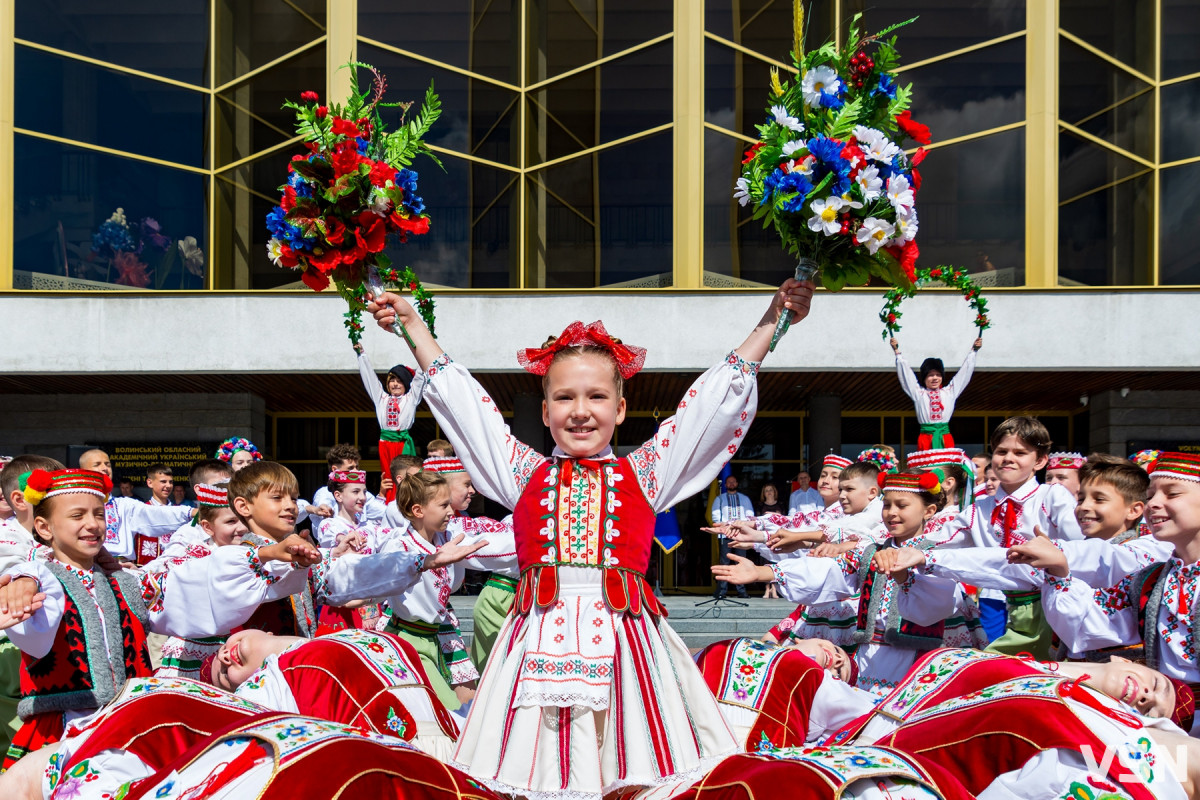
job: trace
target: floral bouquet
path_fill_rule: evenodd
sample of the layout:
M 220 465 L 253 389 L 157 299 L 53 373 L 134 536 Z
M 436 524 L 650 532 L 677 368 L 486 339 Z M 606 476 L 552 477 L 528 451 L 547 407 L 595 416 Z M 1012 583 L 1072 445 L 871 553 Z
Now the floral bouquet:
M 417 193 L 418 173 L 408 168 L 417 154 L 424 154 L 442 166 L 422 138 L 440 115 L 440 102 L 431 83 L 421 107 L 411 120 L 403 121 L 413 103 L 382 102 L 387 80 L 371 65 L 350 61 L 352 91 L 346 104 L 319 105 L 317 92 L 303 91 L 300 102 L 286 101 L 283 106 L 294 110 L 307 153 L 293 156 L 280 204 L 267 215 L 268 255 L 277 266 L 302 271 L 301 280 L 315 291 L 323 291 L 332 282 L 350 307 L 344 318 L 351 342 L 358 345 L 363 333 L 362 315 L 369 292 L 378 296 L 387 288 L 411 291 L 420 313 L 432 333 L 434 329 L 433 299 L 410 268 L 394 269 L 383 251 L 391 234 L 402 240 L 428 232 L 430 223 L 422 198 Z M 402 109 L 401 125 L 387 133 L 379 111 L 390 106 Z M 360 93 L 357 77 L 359 67 L 372 72 L 372 88 Z M 411 341 L 399 321 L 395 331 Z
M 86 260 L 91 263 L 91 271 L 96 272 L 103 266 L 103 281 L 136 288 L 167 288 L 168 277 L 175 271 L 177 258 L 179 263 L 179 289 L 185 288 L 188 274 L 204 280 L 206 263 L 204 254 L 193 235 L 175 241 L 164 234 L 158 221 L 148 216 L 131 224 L 120 206 L 92 235 L 92 244 Z
M 747 151 L 734 196 L 744 206 L 754 203 L 754 218 L 774 226 L 787 250 L 801 260 L 796 277 L 809 280 L 819 273 L 822 284 L 834 292 L 848 285 L 865 285 L 873 276 L 893 285 L 908 285 L 915 279 L 918 221 L 914 200 L 921 181 L 916 168 L 926 153 L 920 147 L 911 158 L 900 148 L 905 138 L 928 145 L 929 129 L 913 121 L 909 111 L 911 85 L 898 85 L 895 72 L 899 58 L 891 32 L 913 20 L 896 24 L 874 35 L 862 35 L 857 14 L 852 20 L 845 48 L 838 50 L 832 42 L 808 54 L 803 53 L 803 11 L 800 0 L 795 1 L 793 60 L 799 79 L 781 82 L 777 70 L 772 71 L 767 122 L 757 126 L 760 140 Z M 790 323 L 790 315 L 782 316 L 771 349 Z

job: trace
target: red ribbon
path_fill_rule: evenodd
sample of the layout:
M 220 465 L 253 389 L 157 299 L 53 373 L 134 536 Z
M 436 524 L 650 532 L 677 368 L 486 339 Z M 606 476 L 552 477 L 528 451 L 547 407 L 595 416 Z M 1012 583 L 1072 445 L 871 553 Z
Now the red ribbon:
M 609 335 L 600 320 L 585 326 L 579 321 L 573 321 L 554 342 L 543 348 L 528 348 L 518 352 L 518 361 L 525 370 L 536 375 L 545 376 L 556 354 L 565 349 L 582 345 L 600 347 L 609 352 L 617 363 L 619 372 L 627 380 L 643 368 L 646 355 L 646 349 L 623 344 Z

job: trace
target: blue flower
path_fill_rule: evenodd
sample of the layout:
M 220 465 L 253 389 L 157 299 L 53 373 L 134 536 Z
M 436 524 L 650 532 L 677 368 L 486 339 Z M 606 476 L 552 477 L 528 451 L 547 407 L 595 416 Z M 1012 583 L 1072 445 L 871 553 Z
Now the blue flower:
M 897 91 L 897 87 L 893 78 L 888 73 L 880 76 L 878 84 L 872 91 L 872 95 L 884 95 L 890 99 L 894 99 Z
M 397 187 L 401 188 L 404 193 L 404 200 L 402 204 L 407 212 L 412 216 L 420 215 L 425 209 L 424 201 L 417 193 L 417 185 L 418 173 L 408 169 L 401 169 L 396 175 L 394 181 Z
M 845 105 L 840 93 L 836 94 L 822 92 L 820 96 L 820 103 L 821 107 L 828 108 L 834 110 L 839 110 Z
M 796 192 L 796 196 L 783 203 L 783 209 L 790 213 L 798 213 L 802 210 L 805 203 L 807 194 L 812 190 L 813 186 L 806 176 L 797 172 L 791 172 L 786 174 L 779 183 L 779 190 L 780 194 Z
M 781 169 L 777 168 L 764 179 L 763 188 L 763 196 L 760 205 L 763 205 L 772 200 L 775 194 L 779 191 L 781 183 L 786 174 Z
M 809 152 L 821 162 L 827 165 L 833 165 L 839 162 L 845 163 L 841 156 L 844 144 L 836 140 L 831 139 L 823 134 L 819 134 L 808 141 L 807 146 Z
M 281 206 L 276 206 L 270 211 L 266 217 L 266 225 L 269 232 L 277 238 L 283 238 L 282 231 L 290 225 L 284 219 L 286 213 Z
M 356 138 L 357 150 L 359 155 L 366 155 L 369 143 L 368 139 L 360 136 Z
M 92 250 L 98 254 L 108 250 L 114 253 L 124 251 L 134 251 L 137 247 L 126 227 L 116 222 L 110 220 L 103 223 L 93 236 L 93 243 Z
M 818 135 L 807 142 L 808 151 L 817 159 L 813 169 L 812 181 L 814 185 L 824 179 L 827 174 L 833 173 L 831 184 L 831 193 L 838 195 L 844 194 L 850 190 L 851 182 L 849 177 L 850 163 L 840 155 L 845 144 L 824 135 Z
M 312 197 L 312 192 L 307 180 L 303 176 L 293 170 L 289 175 L 287 183 L 295 190 L 297 197 Z

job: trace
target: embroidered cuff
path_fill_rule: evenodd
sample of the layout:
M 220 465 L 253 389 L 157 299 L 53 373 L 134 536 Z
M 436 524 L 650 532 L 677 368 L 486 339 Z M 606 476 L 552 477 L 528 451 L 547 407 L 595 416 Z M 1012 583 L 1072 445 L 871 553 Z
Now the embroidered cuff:
M 911 590 L 915 583 L 916 579 L 916 571 L 913 569 L 909 569 L 907 577 L 903 582 L 898 582 L 897 584 L 902 591 L 907 594 Z
M 431 363 L 424 373 L 431 379 L 448 368 L 453 362 L 447 353 L 443 353 Z
M 774 575 L 774 582 L 778 584 L 782 587 L 787 585 L 787 580 L 784 572 L 777 564 L 771 564 L 770 567 Z
M 735 371 L 752 376 L 756 376 L 760 366 L 760 362 L 749 361 L 743 358 L 735 351 L 731 351 L 725 359 L 725 363 L 732 367 Z
M 268 585 L 272 585 L 280 580 L 280 578 L 271 574 L 266 570 L 262 561 L 259 557 L 257 548 L 248 548 L 247 553 L 247 557 L 250 568 L 253 574 L 264 581 Z M 295 567 L 297 566 L 294 561 L 291 566 Z
M 1052 575 L 1048 572 L 1045 572 L 1045 582 L 1052 590 L 1060 592 L 1067 592 L 1071 586 L 1072 578 L 1070 572 L 1064 577 L 1059 577 Z

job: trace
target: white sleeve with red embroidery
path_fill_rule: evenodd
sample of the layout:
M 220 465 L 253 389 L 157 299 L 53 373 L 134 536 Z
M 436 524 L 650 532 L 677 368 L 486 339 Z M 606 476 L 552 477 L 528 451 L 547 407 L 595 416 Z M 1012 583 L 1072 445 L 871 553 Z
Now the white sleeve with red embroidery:
M 149 628 L 154 632 L 184 638 L 192 638 L 222 635 L 245 623 L 261 603 L 283 598 L 302 590 L 307 571 L 294 569 L 290 563 L 275 561 L 264 563 L 258 559 L 257 548 L 241 546 L 218 547 L 210 556 L 189 559 L 163 572 L 142 574 L 142 598 L 149 614 Z
M 33 658 L 41 658 L 49 652 L 53 644 L 64 611 L 65 593 L 62 585 L 42 562 L 28 561 L 11 567 L 4 572 L 16 579 L 20 577 L 31 577 L 40 583 L 40 591 L 46 594 L 42 607 L 29 618 L 8 628 L 5 632 L 14 645 Z
M 194 508 L 187 506 L 156 506 L 130 498 L 113 498 L 119 510 L 121 526 L 132 533 L 155 537 L 173 533 L 183 524 L 190 521 Z
M 381 429 L 397 431 L 408 430 L 414 422 L 416 410 L 421 401 L 425 382 L 424 373 L 417 372 L 408 391 L 400 399 L 397 418 L 389 420 L 388 403 L 390 396 L 379 379 L 365 353 L 359 355 L 357 360 L 360 376 L 364 387 L 371 399 L 376 411 L 377 421 Z
M 1067 557 L 1071 574 L 1092 586 L 1113 586 L 1123 579 L 1155 563 L 1168 561 L 1174 554 L 1174 549 L 1171 545 L 1148 536 L 1143 536 L 1115 545 L 1101 539 L 1088 539 L 1060 542 L 1062 550 Z
M 424 397 L 447 440 L 454 446 L 457 457 L 463 462 L 475 485 L 483 494 L 510 509 L 514 507 L 533 471 L 545 458 L 512 435 L 501 414 L 488 394 L 466 369 L 443 354 L 429 366 Z
M 957 606 L 958 594 L 958 582 L 919 574 L 911 571 L 907 581 L 897 584 L 899 591 L 893 593 L 900 617 L 921 626 L 930 626 L 935 625 L 953 616 Z
M 1083 581 L 1070 575 L 1065 578 L 1058 578 L 1047 574 L 1042 590 L 1042 603 L 1048 623 L 1071 652 L 1076 653 L 1119 645 L 1134 645 L 1142 641 L 1138 625 L 1137 599 L 1130 597 L 1132 578 L 1127 578 L 1111 588 L 1096 590 Z
M 904 357 L 900 352 L 895 353 L 895 363 L 898 377 L 903 391 L 912 399 L 916 402 L 921 392 L 921 388 L 916 379 L 912 370 Z
M 463 548 L 481 540 L 485 540 L 489 543 L 470 557 L 460 562 L 461 566 L 467 569 L 496 572 L 502 575 L 514 578 L 519 576 L 514 532 L 511 513 L 502 520 L 497 520 L 485 517 L 456 517 L 451 519 L 447 532 L 447 538 L 451 539 L 459 534 L 464 534 L 464 539 L 460 544 Z
M 756 376 L 760 364 L 745 360 L 732 350 L 723 362 L 710 368 L 694 382 L 680 402 L 674 416 L 662 422 L 654 437 L 628 456 L 640 486 L 656 512 L 661 512 L 707 488 L 738 449 L 755 416 L 758 396 Z
M 1031 591 L 1041 587 L 1043 580 L 1043 570 L 1025 565 L 1007 563 L 1007 550 L 997 547 L 934 549 L 926 552 L 926 574 L 942 578 L 959 581 L 978 587 L 1012 591 Z
M 385 552 L 365 555 L 350 552 L 336 559 L 325 558 L 321 565 L 312 568 L 312 593 L 316 602 L 339 606 L 357 600 L 370 600 L 402 594 L 420 579 L 419 564 L 423 554 L 412 552 L 388 552 L 385 544 Z
M 837 558 L 816 558 L 810 557 L 789 559 L 770 565 L 781 595 L 791 602 L 813 604 L 845 600 L 857 594 L 860 588 L 857 573 L 856 550 Z
M 1078 541 L 1084 538 L 1075 514 L 1077 499 L 1067 488 L 1059 483 L 1048 486 L 1044 496 L 1041 510 L 1046 516 L 1050 527 L 1045 532 L 1050 538 L 1060 542 L 1067 541 Z

